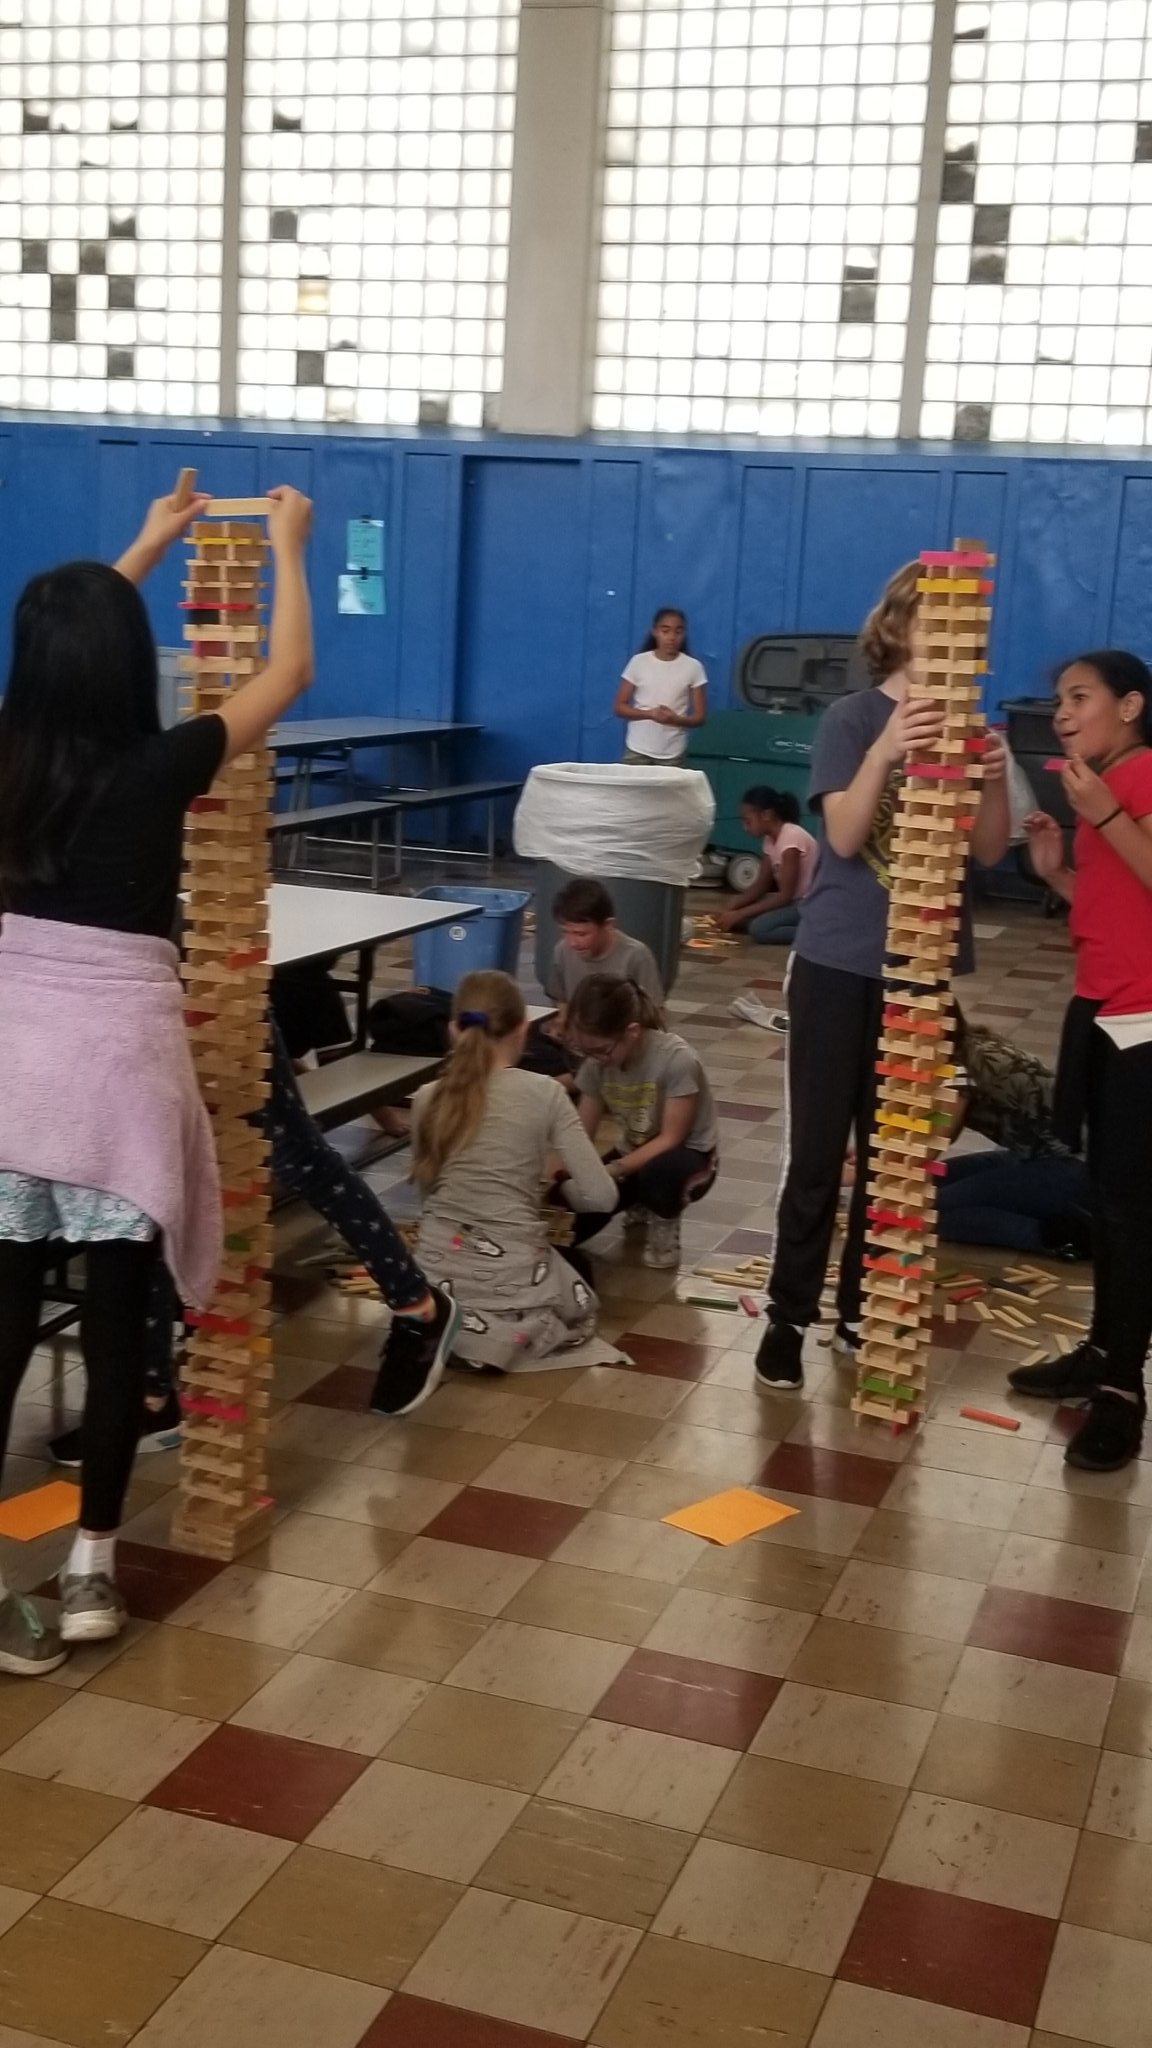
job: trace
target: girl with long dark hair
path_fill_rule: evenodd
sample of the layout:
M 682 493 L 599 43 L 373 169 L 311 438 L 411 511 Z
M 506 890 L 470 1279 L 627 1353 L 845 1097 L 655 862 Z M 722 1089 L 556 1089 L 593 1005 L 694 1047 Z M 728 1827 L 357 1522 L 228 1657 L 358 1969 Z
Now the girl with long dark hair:
M 686 614 L 677 607 L 663 606 L 656 612 L 645 646 L 630 660 L 621 677 L 614 702 L 614 714 L 626 722 L 627 738 L 622 760 L 633 765 L 670 766 L 682 764 L 689 731 L 705 722 L 707 678 L 703 666 L 688 651 Z

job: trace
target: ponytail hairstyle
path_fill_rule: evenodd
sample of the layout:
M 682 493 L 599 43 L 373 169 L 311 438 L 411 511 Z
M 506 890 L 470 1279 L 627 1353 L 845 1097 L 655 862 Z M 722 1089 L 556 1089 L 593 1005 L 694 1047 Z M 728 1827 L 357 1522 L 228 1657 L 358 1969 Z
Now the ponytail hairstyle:
M 919 562 L 911 562 L 899 569 L 889 580 L 880 598 L 869 614 L 861 631 L 859 646 L 875 686 L 906 665 L 911 656 L 912 627 L 919 605 L 918 581 L 922 572 Z
M 1080 666 L 1090 668 L 1119 702 L 1133 693 L 1143 698 L 1143 708 L 1139 720 L 1140 738 L 1147 744 L 1152 745 L 1152 673 L 1142 659 L 1128 651 L 1117 649 L 1102 649 L 1079 654 L 1060 664 L 1054 675 L 1055 682 L 1070 668 Z
M 644 1030 L 663 1030 L 661 1013 L 650 996 L 633 981 L 607 974 L 592 974 L 579 982 L 568 1006 L 566 1023 L 569 1033 L 615 1041 L 621 1040 L 633 1024 Z
M 791 791 L 778 790 L 768 785 L 756 785 L 745 791 L 740 800 L 740 805 L 763 813 L 772 812 L 785 824 L 799 824 L 801 815 L 800 803 Z
M 681 608 L 673 606 L 660 606 L 654 614 L 650 631 L 641 652 L 654 652 L 656 648 L 655 627 L 665 618 L 674 618 L 679 620 L 683 629 L 681 653 L 686 655 L 690 653 L 688 638 L 688 623 L 686 614 Z
M 449 1160 L 468 1146 L 477 1135 L 485 1113 L 489 1081 L 495 1065 L 495 1047 L 523 1025 L 526 1013 L 523 998 L 515 982 L 503 971 L 485 970 L 465 974 L 456 990 L 451 1011 L 456 1039 L 447 1064 L 418 1123 L 414 1145 L 413 1178 L 425 1188 L 435 1183 Z

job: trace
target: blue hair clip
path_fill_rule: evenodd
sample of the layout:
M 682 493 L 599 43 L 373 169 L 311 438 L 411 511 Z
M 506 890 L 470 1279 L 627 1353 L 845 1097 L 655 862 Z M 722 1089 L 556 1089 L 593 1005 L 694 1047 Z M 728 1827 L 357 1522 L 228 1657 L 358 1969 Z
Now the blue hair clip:
M 475 1027 L 486 1030 L 488 1026 L 489 1018 L 486 1012 L 469 1010 L 459 1012 L 456 1021 L 458 1028 L 466 1028 Z

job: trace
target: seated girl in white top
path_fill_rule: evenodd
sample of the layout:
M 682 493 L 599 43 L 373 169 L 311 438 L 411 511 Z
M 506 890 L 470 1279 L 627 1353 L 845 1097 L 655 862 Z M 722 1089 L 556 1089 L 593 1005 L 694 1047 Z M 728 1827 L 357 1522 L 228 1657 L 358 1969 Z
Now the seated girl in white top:
M 618 1191 L 564 1090 L 555 1079 L 519 1068 L 528 1024 L 517 984 L 500 971 L 478 971 L 464 976 L 453 1000 L 452 1053 L 442 1078 L 418 1090 L 412 1104 L 413 1176 L 424 1192 L 419 1251 L 422 1267 L 459 1305 L 462 1312 L 454 1353 L 474 1368 L 523 1369 L 557 1351 L 594 1336 L 598 1303 L 594 1291 L 549 1243 L 541 1215 L 543 1181 L 558 1154 L 566 1171 L 564 1201 L 575 1211 L 613 1210 Z
M 647 645 L 629 661 L 618 686 L 613 712 L 629 725 L 622 761 L 638 765 L 678 765 L 683 759 L 689 730 L 703 725 L 706 714 L 706 675 L 702 666 L 687 650 L 687 616 L 677 608 L 663 607 L 656 613 Z
M 739 807 L 741 822 L 750 836 L 762 839 L 763 859 L 754 883 L 735 897 L 728 909 L 715 915 L 713 922 L 725 931 L 743 931 L 758 944 L 791 944 L 800 923 L 801 905 L 813 879 L 819 854 L 818 840 L 799 824 L 800 806 L 794 794 L 758 784 L 746 792 Z

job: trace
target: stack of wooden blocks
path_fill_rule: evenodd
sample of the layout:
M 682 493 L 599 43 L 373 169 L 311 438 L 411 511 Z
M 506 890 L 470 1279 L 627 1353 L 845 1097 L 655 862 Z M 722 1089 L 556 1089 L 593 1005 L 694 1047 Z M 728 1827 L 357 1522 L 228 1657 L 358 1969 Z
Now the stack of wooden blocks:
M 859 1413 L 907 1426 L 923 1408 L 933 1309 L 936 1239 L 935 1179 L 941 1175 L 954 1115 L 954 1019 L 951 984 L 967 857 L 986 742 L 979 702 L 987 666 L 992 557 L 975 541 L 956 540 L 953 551 L 920 556 L 918 623 L 922 644 L 909 697 L 930 699 L 944 710 L 942 739 L 907 762 L 894 824 L 877 1115 L 869 1165 L 864 1329 L 853 1408 Z
M 186 1018 L 199 1083 L 211 1117 L 220 1171 L 225 1229 L 223 1263 L 215 1297 L 208 1311 L 194 1313 L 182 1384 L 183 1432 L 180 1499 L 172 1530 L 176 1547 L 215 1558 L 230 1559 L 269 1503 L 266 1491 L 266 1442 L 271 1353 L 269 1144 L 257 1119 L 268 1095 L 268 819 L 272 790 L 271 757 L 264 747 L 235 759 L 191 810 L 185 833 L 185 960 Z M 192 528 L 184 601 L 188 713 L 209 713 L 260 667 L 263 626 L 261 591 L 268 546 L 262 525 L 233 515 L 262 513 L 267 501 L 213 501 Z M 177 491 L 191 492 L 191 473 L 186 472 Z

